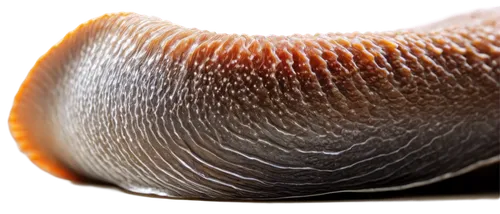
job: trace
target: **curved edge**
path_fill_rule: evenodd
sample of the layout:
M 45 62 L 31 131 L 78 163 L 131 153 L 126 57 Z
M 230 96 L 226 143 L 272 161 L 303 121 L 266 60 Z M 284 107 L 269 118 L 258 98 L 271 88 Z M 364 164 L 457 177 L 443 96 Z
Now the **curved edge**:
M 122 17 L 133 13 L 116 13 L 114 14 L 107 14 L 91 20 L 79 25 L 76 29 L 66 34 L 65 37 L 52 47 L 43 55 L 36 62 L 21 85 L 14 99 L 13 104 L 8 119 L 8 124 L 10 132 L 17 144 L 20 151 L 24 153 L 36 166 L 54 176 L 67 180 L 80 182 L 86 179 L 67 166 L 54 155 L 47 147 L 47 140 L 51 140 L 51 136 L 43 132 L 48 127 L 43 127 L 36 123 L 44 113 L 35 107 L 39 102 L 43 102 L 44 96 L 35 96 L 40 90 L 40 86 L 47 83 L 47 76 L 45 72 L 56 72 L 54 71 L 48 71 L 44 65 L 49 65 L 57 63 L 61 63 L 61 52 L 73 47 L 74 37 L 86 32 L 87 27 L 98 21 L 104 20 L 113 17 Z
M 79 175 L 49 152 L 43 147 L 44 142 L 33 136 L 30 127 L 30 121 L 23 118 L 25 113 L 19 108 L 24 105 L 29 105 L 29 103 L 25 103 L 27 94 L 30 90 L 30 85 L 36 84 L 38 74 L 45 71 L 41 67 L 42 62 L 50 61 L 50 56 L 62 49 L 66 49 L 69 41 L 84 28 L 99 20 L 105 19 L 114 16 L 125 16 L 132 13 L 118 13 L 116 14 L 107 14 L 95 19 L 89 21 L 79 26 L 74 30 L 70 32 L 57 44 L 52 47 L 49 51 L 39 58 L 24 81 L 15 97 L 13 106 L 10 113 L 8 121 L 9 127 L 11 134 L 18 145 L 20 150 L 27 155 L 30 160 L 41 169 L 57 177 L 73 181 L 78 181 L 85 180 L 83 176 Z M 308 197 L 345 192 L 368 192 L 391 191 L 407 189 L 433 183 L 463 174 L 483 166 L 500 161 L 500 156 L 497 156 L 472 164 L 460 170 L 454 172 L 450 172 L 425 181 L 421 181 L 400 186 L 369 189 L 353 190 L 344 190 L 307 195 L 302 195 L 274 198 L 268 198 L 262 200 L 277 199 L 282 199 Z M 137 190 L 127 189 L 130 191 L 145 194 L 159 194 L 154 192 L 140 192 Z
M 28 112 L 24 111 L 23 106 L 31 105 L 27 101 L 27 100 L 36 98 L 30 98 L 31 85 L 36 84 L 37 74 L 42 73 L 44 69 L 40 69 L 42 62 L 46 60 L 61 44 L 64 39 L 58 44 L 53 46 L 49 51 L 39 58 L 21 85 L 14 99 L 12 108 L 9 115 L 8 122 L 9 129 L 12 136 L 17 144 L 19 149 L 28 157 L 31 162 L 44 171 L 57 177 L 73 181 L 80 181 L 79 177 L 67 167 L 58 160 L 43 147 L 44 142 L 35 136 L 30 126 L 29 116 L 36 112 Z
M 170 198 L 156 195 L 131 192 L 120 187 L 112 185 L 91 184 L 82 182 L 73 182 L 72 184 L 79 187 L 88 188 L 94 188 L 113 192 L 117 192 L 121 194 L 149 200 L 164 200 L 182 202 L 187 202 L 194 201 L 204 203 L 227 203 L 232 204 L 236 203 L 259 204 L 281 204 L 314 203 L 355 203 L 378 202 L 424 202 L 450 200 L 495 200 L 500 199 L 500 194 L 474 195 L 454 195 L 432 196 L 422 196 L 402 198 L 363 199 L 341 200 L 300 200 L 301 198 L 305 198 L 340 193 L 363 193 L 384 192 L 399 191 L 423 186 L 432 184 L 468 173 L 480 168 L 488 166 L 492 164 L 500 163 L 500 155 L 474 163 L 458 171 L 452 172 L 424 181 L 416 182 L 401 186 L 386 187 L 369 189 L 353 190 L 345 190 L 308 195 L 277 198 L 249 199 L 240 199 L 236 200 L 228 199 L 220 199 L 182 198 Z

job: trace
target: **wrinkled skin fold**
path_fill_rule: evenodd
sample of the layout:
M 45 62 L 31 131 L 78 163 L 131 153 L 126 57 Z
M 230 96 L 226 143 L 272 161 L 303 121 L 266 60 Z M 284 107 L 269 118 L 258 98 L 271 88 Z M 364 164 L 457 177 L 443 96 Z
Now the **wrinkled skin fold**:
M 134 192 L 182 198 L 215 199 L 271 199 L 308 196 L 347 191 L 381 191 L 403 189 L 439 181 L 500 160 L 500 23 L 499 8 L 459 16 L 433 25 L 401 31 L 359 34 L 330 34 L 279 36 L 253 36 L 220 34 L 181 27 L 156 18 L 130 13 L 105 15 L 81 25 L 40 58 L 27 77 L 16 97 L 9 120 L 10 129 L 20 148 L 39 167 L 56 176 L 72 180 L 92 179 L 113 184 Z

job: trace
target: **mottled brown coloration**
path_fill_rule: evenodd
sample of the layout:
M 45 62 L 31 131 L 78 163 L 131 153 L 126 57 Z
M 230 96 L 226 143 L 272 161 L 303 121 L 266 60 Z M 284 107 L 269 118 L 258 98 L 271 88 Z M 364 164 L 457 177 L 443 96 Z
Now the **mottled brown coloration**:
M 442 180 L 499 160 L 500 86 L 500 18 L 493 8 L 416 29 L 380 33 L 267 36 L 228 35 L 184 28 L 158 19 L 134 14 L 116 14 L 104 16 L 82 25 L 68 35 L 37 62 L 16 97 L 9 121 L 11 132 L 23 151 L 41 168 L 59 177 L 70 179 L 89 178 L 111 183 L 136 192 L 188 198 L 237 199 L 263 199 L 297 197 L 347 191 L 378 191 L 402 189 Z M 445 26 L 458 19 L 466 20 L 456 25 Z

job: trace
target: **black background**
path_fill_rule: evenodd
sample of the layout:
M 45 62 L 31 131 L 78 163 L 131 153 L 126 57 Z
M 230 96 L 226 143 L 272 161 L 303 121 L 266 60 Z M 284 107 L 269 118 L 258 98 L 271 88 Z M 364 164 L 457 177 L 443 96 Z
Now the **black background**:
M 4 64 L 12 65 L 12 68 L 4 68 L 2 78 L 6 88 L 15 88 L 17 83 L 15 79 L 15 72 L 21 72 L 22 64 L 32 64 L 31 48 L 47 48 L 47 40 L 54 40 L 56 32 L 64 32 L 63 24 L 72 24 L 72 16 L 87 16 L 88 8 L 169 8 L 169 16 L 184 16 L 185 24 L 249 24 L 248 31 L 253 32 L 259 32 L 264 30 L 264 24 L 272 24 L 273 32 L 287 32 L 287 23 L 306 24 L 312 23 L 319 24 L 372 24 L 397 23 L 415 24 L 415 16 L 439 16 L 439 8 L 473 8 L 472 2 L 468 0 L 438 1 L 422 0 L 419 1 L 367 1 L 363 3 L 357 1 L 351 2 L 325 1 L 321 3 L 311 1 L 255 2 L 244 1 L 218 2 L 212 1 L 204 3 L 185 1 L 185 4 L 166 1 L 158 1 L 154 3 L 128 3 L 124 1 L 113 3 L 88 3 L 84 1 L 77 2 L 45 3 L 38 5 L 32 3 L 16 6 L 23 9 L 6 12 L 2 18 L 4 23 L 3 30 L 3 35 L 7 37 L 4 47 Z M 79 206 L 114 207 L 118 208 L 129 207 L 151 207 L 151 201 L 138 201 L 112 200 L 114 194 L 110 192 L 64 192 L 64 185 L 49 185 L 46 177 L 35 177 L 31 175 L 31 169 L 25 169 L 22 161 L 16 161 L 16 153 L 4 151 L 5 172 L 4 177 L 6 182 L 3 191 L 4 201 L 13 206 L 28 208 L 34 204 L 42 206 L 54 205 L 59 202 L 69 203 Z M 453 193 L 458 194 L 468 192 L 500 191 L 500 167 L 497 165 L 476 171 L 467 175 L 434 185 L 403 192 L 399 195 L 430 193 Z M 362 197 L 360 194 L 345 194 L 334 197 L 344 199 Z M 2 104 L 8 103 L 8 99 L 4 96 Z M 3 137 L 3 142 L 7 142 L 7 137 Z

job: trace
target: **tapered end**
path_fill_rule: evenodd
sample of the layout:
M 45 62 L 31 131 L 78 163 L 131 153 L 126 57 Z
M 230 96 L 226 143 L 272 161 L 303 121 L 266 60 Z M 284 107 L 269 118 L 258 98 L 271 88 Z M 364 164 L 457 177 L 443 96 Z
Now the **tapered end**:
M 47 75 L 47 72 L 56 72 L 51 69 L 54 63 L 61 63 L 60 54 L 57 53 L 62 49 L 67 48 L 64 41 L 70 36 L 70 32 L 61 42 L 50 49 L 47 53 L 40 57 L 28 74 L 18 91 L 15 97 L 8 121 L 10 131 L 20 150 L 37 166 L 43 170 L 57 177 L 74 181 L 80 180 L 78 176 L 70 170 L 59 160 L 55 156 L 50 145 L 54 145 L 52 133 L 52 129 L 49 125 L 47 109 L 51 107 L 47 103 L 46 99 L 50 99 L 50 91 L 53 86 L 53 81 L 50 77 L 58 76 L 55 74 Z
M 46 132 L 48 127 L 43 127 L 43 117 L 39 117 L 45 112 L 41 111 L 37 111 L 37 101 L 44 98 L 42 97 L 33 97 L 33 85 L 39 81 L 38 72 L 44 72 L 43 69 L 39 69 L 39 62 L 44 60 L 43 56 L 30 72 L 20 88 L 14 100 L 14 102 L 8 121 L 10 131 L 20 150 L 37 166 L 43 170 L 57 177 L 69 180 L 76 181 L 80 180 L 77 175 L 72 172 L 59 161 L 48 149 L 45 145 L 50 138 L 50 132 Z
M 51 117 L 54 107 L 54 95 L 50 92 L 55 89 L 58 80 L 65 72 L 59 68 L 70 59 L 71 55 L 75 54 L 75 48 L 82 44 L 88 35 L 95 33 L 96 27 L 96 23 L 106 22 L 110 17 L 115 17 L 127 15 L 125 12 L 118 14 L 108 14 L 82 24 L 74 30 L 66 35 L 59 43 L 55 45 L 37 61 L 22 84 L 14 100 L 13 106 L 11 110 L 8 122 L 11 134 L 22 152 L 26 154 L 33 163 L 43 170 L 57 177 L 73 181 L 83 181 L 83 177 L 74 172 L 69 166 L 66 166 L 59 156 L 64 152 L 61 146 L 63 142 L 57 142 L 57 137 L 53 135 L 58 132 L 58 128 L 53 122 Z

